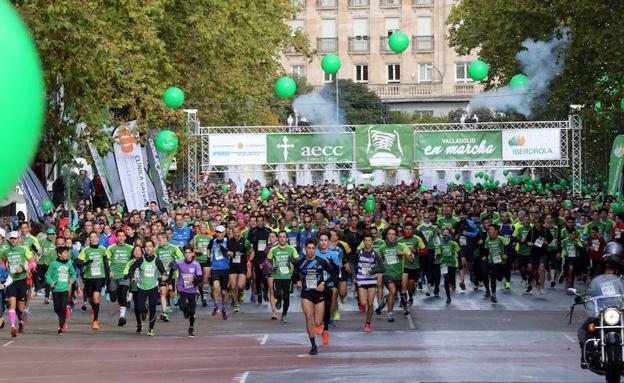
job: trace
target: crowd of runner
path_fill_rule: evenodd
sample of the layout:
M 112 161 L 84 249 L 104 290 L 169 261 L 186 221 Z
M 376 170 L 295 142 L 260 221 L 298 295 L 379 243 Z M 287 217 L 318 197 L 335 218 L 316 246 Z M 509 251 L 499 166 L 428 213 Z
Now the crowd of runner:
M 454 294 L 468 290 L 483 290 L 483 298 L 497 304 L 499 289 L 514 289 L 533 294 L 544 294 L 550 289 L 572 287 L 579 280 L 584 282 L 593 276 L 607 241 L 623 241 L 624 217 L 593 201 L 554 193 L 546 195 L 503 188 L 420 192 L 415 185 L 350 187 L 333 184 L 304 186 L 273 185 L 271 197 L 263 201 L 258 182 L 249 182 L 242 194 L 218 185 L 205 185 L 196 201 L 172 194 L 172 208 L 160 210 L 155 202 L 144 211 L 126 211 L 119 205 L 91 208 L 90 200 L 69 211 L 60 206 L 50 214 L 44 225 L 16 220 L 0 233 L 0 301 L 0 315 L 6 308 L 11 337 L 23 331 L 32 297 L 40 293 L 58 316 L 57 334 L 64 335 L 72 310 L 90 310 L 93 331 L 99 329 L 100 306 L 104 296 L 118 305 L 118 326 L 125 326 L 127 309 L 133 307 L 136 332 L 154 336 L 157 319 L 168 323 L 172 309 L 177 307 L 189 323 L 188 336 L 193 336 L 197 306 L 212 306 L 212 314 L 225 320 L 245 302 L 271 305 L 271 319 L 287 322 L 291 294 L 300 294 L 312 355 L 317 353 L 315 335 L 321 335 L 323 344 L 329 344 L 329 328 L 340 319 L 340 307 L 352 292 L 365 319 L 363 330 L 370 333 L 374 314 L 381 315 L 385 310 L 387 322 L 394 322 L 395 309 L 407 316 L 418 297 L 444 298 L 449 305 Z M 365 200 L 372 194 L 376 202 L 374 211 L 364 210 Z M 518 270 L 521 276 L 521 285 L 511 284 L 511 274 Z M 570 208 L 562 202 L 568 197 L 574 202 Z

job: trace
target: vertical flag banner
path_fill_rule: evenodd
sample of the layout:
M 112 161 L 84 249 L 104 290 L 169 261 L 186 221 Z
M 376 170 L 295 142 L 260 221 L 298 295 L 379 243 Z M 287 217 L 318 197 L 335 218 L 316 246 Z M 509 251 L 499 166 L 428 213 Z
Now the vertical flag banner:
M 141 210 L 147 208 L 150 202 L 148 184 L 148 177 L 145 169 L 141 147 L 138 143 L 137 138 L 133 131 L 136 126 L 136 121 L 132 121 L 119 127 L 113 132 L 114 142 L 114 150 L 117 167 L 126 203 L 128 210 Z
M 622 176 L 624 169 L 624 135 L 618 135 L 614 140 L 611 150 L 609 166 L 608 192 L 614 194 L 617 192 L 622 192 Z

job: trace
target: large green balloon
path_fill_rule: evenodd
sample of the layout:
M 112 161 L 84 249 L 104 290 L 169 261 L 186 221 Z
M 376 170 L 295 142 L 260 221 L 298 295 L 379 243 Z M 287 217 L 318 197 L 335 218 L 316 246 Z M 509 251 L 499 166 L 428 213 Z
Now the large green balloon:
M 281 98 L 287 98 L 291 97 L 295 94 L 296 90 L 296 84 L 294 80 L 288 76 L 284 76 L 277 80 L 275 84 L 275 90 L 277 95 Z
M 390 49 L 396 53 L 401 53 L 405 51 L 408 47 L 409 43 L 409 38 L 404 32 L 396 31 L 389 37 L 388 42 Z
M 525 75 L 521 74 L 516 74 L 518 75 L 513 76 L 509 84 L 511 89 L 524 89 L 528 88 L 529 84 L 529 80 Z
M 364 206 L 365 210 L 370 213 L 375 211 L 376 205 L 376 203 L 374 199 L 370 199 L 370 198 L 365 201 Z
M 271 193 L 269 189 L 265 187 L 265 188 L 262 189 L 261 194 L 261 198 L 263 201 L 268 199 L 270 197 Z
M 185 97 L 184 92 L 180 88 L 174 87 L 170 87 L 164 92 L 163 98 L 165 105 L 170 108 L 176 109 L 183 105 Z
M 168 154 L 173 153 L 177 150 L 179 142 L 176 134 L 169 130 L 163 130 L 157 135 L 156 140 L 156 146 L 158 151 Z
M 468 69 L 468 73 L 471 79 L 475 81 L 480 81 L 487 77 L 489 68 L 485 62 L 481 60 L 474 60 L 470 65 Z
M 341 64 L 340 60 L 338 56 L 333 54 L 330 54 L 325 56 L 322 60 L 321 65 L 324 72 L 329 74 L 333 74 L 337 73 L 341 66 Z
M 40 62 L 35 47 L 28 31 L 13 8 L 8 1 L 0 1 L 0 85 L 3 89 L 0 93 L 0 128 L 5 138 L 0 153 L 0 200 L 4 199 L 9 192 L 13 190 L 19 178 L 30 163 L 38 147 L 44 114 L 44 100 L 45 94 L 43 78 Z
M 53 205 L 51 201 L 47 200 L 43 202 L 41 208 L 42 206 L 43 211 L 47 213 L 51 211 L 53 209 Z

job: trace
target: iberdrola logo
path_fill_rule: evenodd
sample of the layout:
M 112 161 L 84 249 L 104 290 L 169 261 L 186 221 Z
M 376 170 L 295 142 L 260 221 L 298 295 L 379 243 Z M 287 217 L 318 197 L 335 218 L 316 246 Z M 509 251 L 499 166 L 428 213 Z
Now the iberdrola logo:
M 518 136 L 520 137 L 514 136 L 508 142 L 509 146 L 522 146 L 524 145 L 526 141 L 524 136 Z
M 614 155 L 618 158 L 620 158 L 624 156 L 624 148 L 623 146 L 619 146 L 614 149 Z

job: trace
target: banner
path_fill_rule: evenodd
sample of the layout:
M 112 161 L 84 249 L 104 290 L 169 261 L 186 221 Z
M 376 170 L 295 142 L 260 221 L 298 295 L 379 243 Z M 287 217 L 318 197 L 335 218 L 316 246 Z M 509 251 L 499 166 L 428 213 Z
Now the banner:
M 561 160 L 561 140 L 560 129 L 522 129 L 520 130 L 506 130 L 502 131 L 503 160 L 513 160 L 517 161 L 532 160 Z
M 209 153 L 210 165 L 214 166 L 227 165 L 248 165 L 253 164 L 258 165 L 262 165 L 266 164 L 267 150 L 265 134 L 211 134 L 209 137 Z
M 413 156 L 413 127 L 409 125 L 391 125 L 384 125 L 357 126 L 355 131 L 356 139 L 356 168 L 361 169 L 388 168 L 412 168 Z
M 155 143 L 153 138 L 148 138 L 146 147 L 148 163 L 148 174 L 154 184 L 155 190 L 158 200 L 159 205 L 161 209 L 169 208 L 169 197 L 164 176 L 161 170 L 161 165 L 157 153 Z
M 41 220 L 45 215 L 42 206 L 43 202 L 50 201 L 50 199 L 45 189 L 37 177 L 32 170 L 33 169 L 28 168 L 20 180 L 19 186 L 25 198 L 29 215 L 29 220 L 35 222 L 33 221 L 41 222 Z
M 171 153 L 157 152 L 160 164 L 161 171 L 164 179 L 166 180 L 169 174 L 170 169 L 171 171 L 171 166 L 175 158 L 175 152 Z
M 325 163 L 349 163 L 353 161 L 353 140 L 352 135 L 345 133 L 319 133 L 315 134 L 268 134 L 266 137 L 267 159 L 266 163 L 271 164 Z
M 93 144 L 89 142 L 88 147 L 94 161 L 95 166 L 100 177 L 108 199 L 111 204 L 115 204 L 118 203 L 124 199 L 114 157 L 112 153 L 107 153 L 105 157 L 101 157 Z M 112 161 L 112 167 L 110 164 Z
M 471 161 L 498 160 L 502 159 L 502 135 L 501 131 L 456 131 L 452 132 L 415 132 L 415 161 Z
M 118 127 L 113 133 L 115 157 L 119 175 L 128 211 L 137 210 L 141 210 L 147 208 L 150 200 L 149 196 L 147 175 L 145 169 L 141 148 L 132 132 L 136 126 L 136 122 L 134 121 Z
M 609 165 L 608 193 L 613 194 L 617 192 L 622 192 L 622 176 L 624 169 L 624 135 L 618 135 L 614 140 L 611 150 Z

